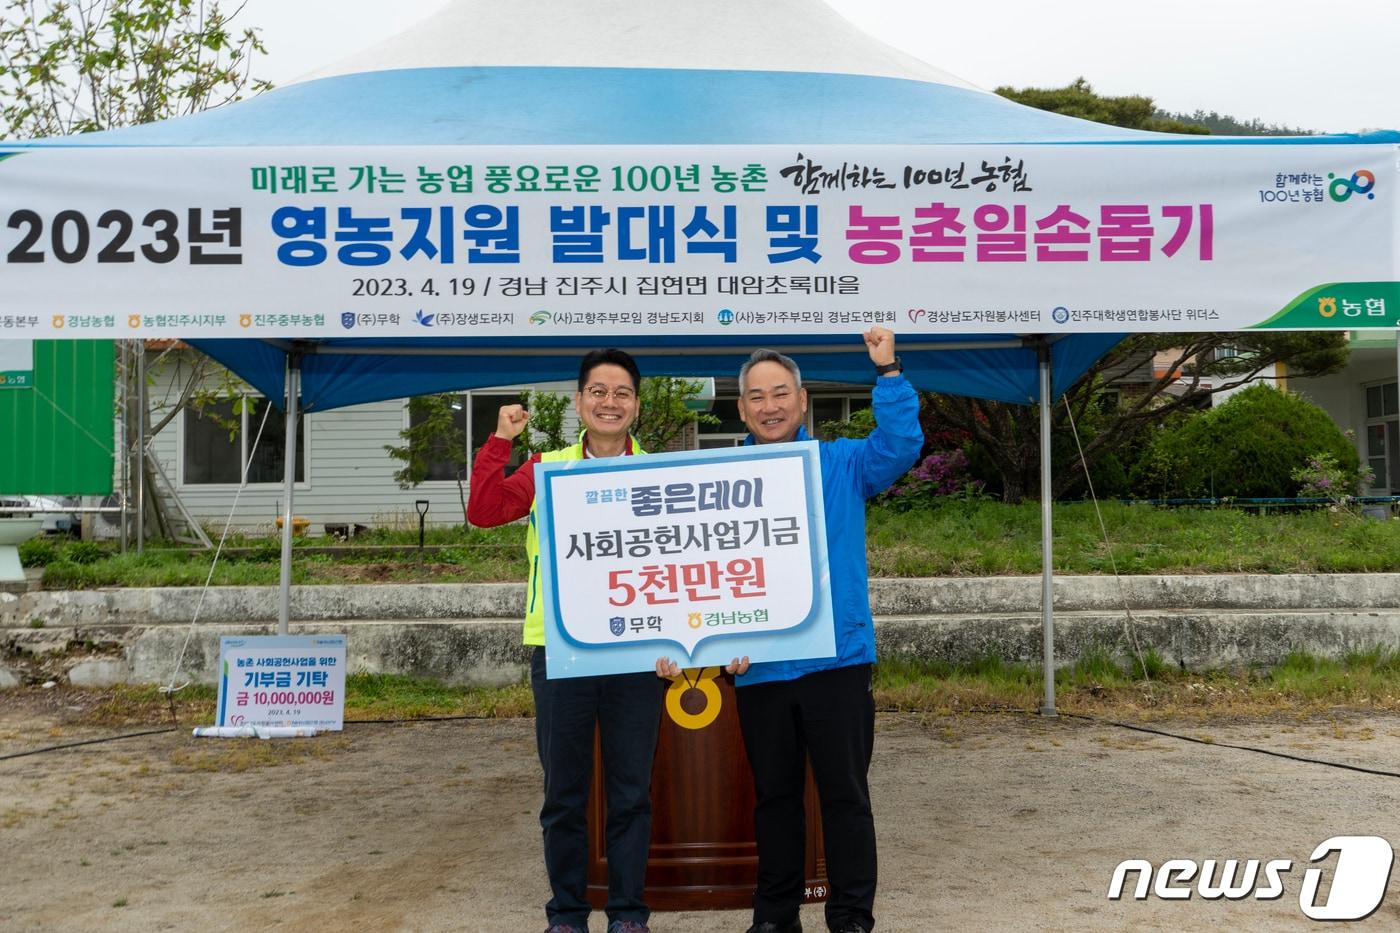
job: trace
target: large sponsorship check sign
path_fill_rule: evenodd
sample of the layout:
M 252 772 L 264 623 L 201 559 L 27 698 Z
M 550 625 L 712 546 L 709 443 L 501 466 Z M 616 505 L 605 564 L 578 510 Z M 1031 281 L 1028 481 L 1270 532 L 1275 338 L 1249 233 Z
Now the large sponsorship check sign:
M 819 460 L 816 441 L 729 449 L 537 464 L 536 471 L 542 589 L 548 676 L 564 677 L 651 670 L 659 656 L 668 656 L 687 667 L 716 666 L 746 654 L 754 661 L 831 657 L 835 652 Z
M 1048 333 L 1393 327 L 1400 323 L 1400 206 L 1394 144 L 1238 144 L 1221 140 L 1124 145 L 495 147 L 0 149 L 0 273 L 6 281 L 0 337 L 515 337 L 850 333 L 878 323 L 904 336 L 937 333 Z

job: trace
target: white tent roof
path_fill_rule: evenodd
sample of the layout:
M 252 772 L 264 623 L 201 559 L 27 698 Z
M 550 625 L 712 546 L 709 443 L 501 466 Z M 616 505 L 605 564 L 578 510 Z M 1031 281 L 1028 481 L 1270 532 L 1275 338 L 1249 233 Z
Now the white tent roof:
M 457 1 L 380 44 L 304 76 L 300 81 L 362 72 L 409 68 L 483 66 L 678 68 L 833 73 L 912 79 L 970 89 L 975 86 L 868 36 L 820 0 L 571 0 Z

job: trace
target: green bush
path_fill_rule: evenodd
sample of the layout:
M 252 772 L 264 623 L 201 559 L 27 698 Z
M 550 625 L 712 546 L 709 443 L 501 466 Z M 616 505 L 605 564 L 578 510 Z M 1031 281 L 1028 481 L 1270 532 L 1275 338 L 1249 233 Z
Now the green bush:
M 19 560 L 24 567 L 42 567 L 54 562 L 57 556 L 57 551 L 52 543 L 42 538 L 34 538 L 21 543 L 18 547 Z
M 862 439 L 868 436 L 874 430 L 876 425 L 872 407 L 867 407 L 853 411 L 849 419 L 825 421 L 817 426 L 817 435 L 826 440 L 833 440 L 843 438 Z
M 1299 495 L 1301 483 L 1293 474 L 1311 458 L 1328 454 L 1348 476 L 1355 477 L 1359 470 L 1359 456 L 1349 440 L 1321 408 L 1296 395 L 1261 384 L 1241 391 L 1221 406 L 1164 426 L 1155 436 L 1130 473 L 1133 494 L 1146 498 L 1242 497 L 1285 497 Z
M 280 541 L 275 539 L 263 539 L 254 544 L 251 550 L 243 559 L 252 563 L 279 563 L 281 558 L 281 548 Z
M 47 565 L 44 570 L 43 581 L 44 588 L 50 590 L 80 588 L 84 585 L 84 577 L 83 568 L 78 565 L 66 560 L 58 560 Z
M 70 562 L 81 565 L 89 565 L 97 562 L 106 557 L 106 553 L 100 544 L 89 541 L 77 541 L 67 547 L 63 558 Z
M 1168 665 L 1154 646 L 1149 645 L 1138 654 L 1130 655 L 1129 664 L 1132 678 L 1136 680 L 1153 679 L 1160 679 L 1168 669 Z

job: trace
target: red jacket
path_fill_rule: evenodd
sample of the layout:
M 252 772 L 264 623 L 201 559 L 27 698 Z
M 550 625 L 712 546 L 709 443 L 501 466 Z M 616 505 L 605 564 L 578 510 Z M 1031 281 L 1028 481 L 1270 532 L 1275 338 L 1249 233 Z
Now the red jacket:
M 507 478 L 504 472 L 512 451 L 512 443 L 493 433 L 478 451 L 472 469 L 466 515 L 469 524 L 480 527 L 493 527 L 515 521 L 528 515 L 534 499 L 535 490 L 532 466 L 540 461 L 542 455 L 535 453 Z M 625 449 L 626 454 L 631 455 L 630 443 Z
M 492 434 L 478 451 L 472 469 L 466 519 L 472 525 L 480 527 L 495 527 L 524 517 L 528 514 L 534 499 L 533 465 L 540 461 L 540 454 L 536 453 L 509 476 L 505 477 L 505 468 L 511 456 L 512 442 Z

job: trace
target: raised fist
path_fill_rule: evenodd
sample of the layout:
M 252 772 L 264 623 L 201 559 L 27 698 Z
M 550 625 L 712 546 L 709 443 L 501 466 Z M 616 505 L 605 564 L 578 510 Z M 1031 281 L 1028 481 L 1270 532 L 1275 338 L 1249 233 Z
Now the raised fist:
M 883 327 L 873 326 L 863 335 L 871 361 L 878 366 L 893 362 L 895 355 L 895 336 L 893 332 Z
M 513 441 L 524 429 L 530 413 L 520 404 L 505 405 L 499 409 L 497 422 L 496 435 L 508 441 Z

